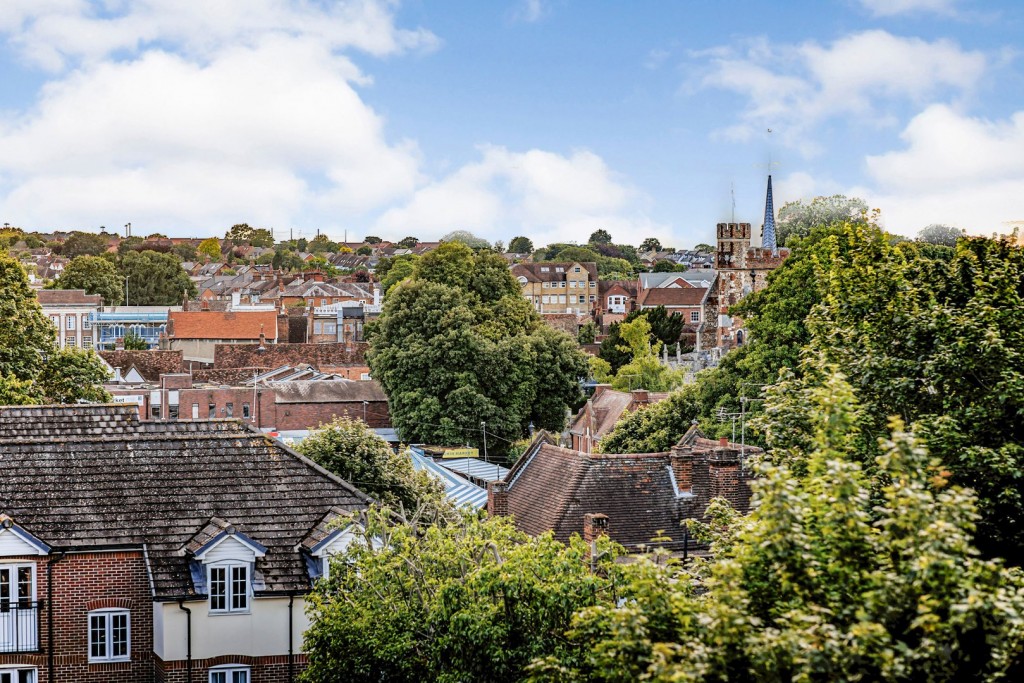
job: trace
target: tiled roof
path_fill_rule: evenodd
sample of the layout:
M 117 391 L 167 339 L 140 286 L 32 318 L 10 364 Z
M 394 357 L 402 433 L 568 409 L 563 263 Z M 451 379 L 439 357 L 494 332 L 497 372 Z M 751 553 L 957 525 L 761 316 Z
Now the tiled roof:
M 277 442 L 234 421 L 139 423 L 134 407 L 112 405 L 0 407 L 0 510 L 42 541 L 59 550 L 146 545 L 156 598 L 194 595 L 188 555 L 179 552 L 216 518 L 229 521 L 239 532 L 267 548 L 266 556 L 257 560 L 256 570 L 263 575 L 266 591 L 303 590 L 310 586 L 304 558 L 295 549 L 330 509 L 361 510 L 369 499 L 355 488 Z
M 96 306 L 102 305 L 102 298 L 99 294 L 87 295 L 84 290 L 78 289 L 58 290 L 60 289 L 50 290 L 45 289 L 37 291 L 37 297 L 39 302 L 42 306 L 65 305 Z
M 101 358 L 112 368 L 122 368 L 122 375 L 126 375 L 133 366 L 144 379 L 150 382 L 158 382 L 161 374 L 177 373 L 184 372 L 183 355 L 181 350 L 117 350 L 115 351 L 98 351 Z
M 567 541 L 572 533 L 582 533 L 584 514 L 599 513 L 609 516 L 609 533 L 614 540 L 628 547 L 645 544 L 662 532 L 674 539 L 681 538 L 679 526 L 682 519 L 672 478 L 667 453 L 620 455 L 586 454 L 544 443 L 518 471 L 515 467 L 509 476 L 508 499 L 509 511 L 514 517 L 518 528 L 534 536 L 553 529 L 556 539 Z
M 168 334 L 173 339 L 237 340 L 246 339 L 258 340 L 262 330 L 268 340 L 277 339 L 277 313 L 272 311 L 238 312 L 200 311 L 199 312 L 170 312 Z
M 649 392 L 645 391 L 623 392 L 613 390 L 609 388 L 603 388 L 600 392 L 587 402 L 574 419 L 569 432 L 581 436 L 586 436 L 588 432 L 595 442 L 609 433 L 626 411 L 633 410 L 640 406 L 656 403 L 668 397 L 668 392 Z
M 638 306 L 645 307 L 665 306 L 670 307 L 690 307 L 702 305 L 710 290 L 709 289 L 688 287 L 682 288 L 670 288 L 654 288 L 644 290 L 637 299 Z

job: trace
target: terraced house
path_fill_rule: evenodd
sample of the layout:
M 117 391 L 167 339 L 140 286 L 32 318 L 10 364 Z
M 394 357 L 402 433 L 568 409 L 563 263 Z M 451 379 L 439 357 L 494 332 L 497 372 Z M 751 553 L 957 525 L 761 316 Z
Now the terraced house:
M 307 624 L 303 597 L 326 570 L 328 558 L 353 540 L 356 525 L 338 526 L 333 522 L 365 507 L 369 499 L 355 488 L 269 438 L 234 421 L 141 423 L 133 407 L 108 405 L 0 408 L 0 683 L 96 682 L 153 683 L 276 683 L 294 680 L 306 663 L 300 647 Z

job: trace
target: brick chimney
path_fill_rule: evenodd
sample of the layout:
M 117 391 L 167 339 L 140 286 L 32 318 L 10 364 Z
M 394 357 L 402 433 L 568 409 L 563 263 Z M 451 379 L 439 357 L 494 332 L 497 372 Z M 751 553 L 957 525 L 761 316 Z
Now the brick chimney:
M 509 516 L 507 484 L 502 481 L 495 481 L 488 484 L 488 492 L 487 511 L 489 516 Z
M 583 522 L 583 540 L 588 543 L 595 541 L 598 537 L 608 535 L 609 519 L 605 514 L 599 513 L 589 513 L 584 515 Z
M 637 405 L 645 404 L 649 404 L 649 391 L 645 389 L 637 389 L 630 392 L 632 396 L 632 402 Z
M 693 483 L 694 457 L 692 452 L 688 448 L 686 451 L 674 449 L 670 453 L 669 457 L 673 475 L 676 483 L 677 493 L 693 493 Z
M 611 388 L 611 384 L 597 384 L 594 388 L 594 392 L 592 398 L 595 399 L 599 396 L 605 391 Z
M 708 494 L 709 498 L 721 497 L 727 499 L 738 511 L 745 512 L 749 506 L 749 493 L 740 464 L 739 452 L 735 448 L 719 447 L 710 453 L 708 459 Z

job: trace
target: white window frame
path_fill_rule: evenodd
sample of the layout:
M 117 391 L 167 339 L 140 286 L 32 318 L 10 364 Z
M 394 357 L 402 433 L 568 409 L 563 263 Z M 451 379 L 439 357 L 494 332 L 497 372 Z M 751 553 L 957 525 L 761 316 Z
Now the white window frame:
M 88 663 L 126 662 L 131 660 L 131 618 L 129 610 L 118 608 L 107 608 L 90 611 L 87 615 L 86 627 L 87 631 L 87 643 Z M 113 616 L 123 616 L 126 620 L 126 631 L 125 654 L 113 655 Z M 93 648 L 94 644 L 92 622 L 94 618 L 103 618 L 103 623 L 105 655 L 93 655 Z
M 213 615 L 226 614 L 243 614 L 250 613 L 252 600 L 251 579 L 251 569 L 249 563 L 237 562 L 225 562 L 207 565 L 207 581 L 209 613 Z M 212 575 L 215 570 L 224 570 L 225 576 L 224 608 L 214 608 L 214 584 Z M 235 580 L 234 573 L 235 569 L 244 569 L 245 573 L 244 581 L 245 585 L 244 598 L 245 602 L 243 606 L 236 607 L 234 603 L 238 594 L 235 588 Z
M 208 678 L 209 683 L 217 683 L 221 680 L 219 674 L 223 674 L 223 679 L 224 683 L 234 683 L 234 674 L 241 673 L 245 673 L 245 678 L 242 683 L 251 683 L 251 667 L 244 665 L 223 665 L 209 669 Z
M 77 330 L 76 316 L 70 314 L 66 316 L 66 325 L 65 329 L 70 330 Z
M 31 674 L 28 679 L 28 683 L 36 683 L 38 680 L 38 670 L 36 667 L 17 665 L 0 665 L 0 683 L 7 683 L 7 679 L 13 683 L 19 683 L 18 676 L 22 673 L 27 673 Z
M 700 322 L 700 311 L 691 311 L 690 318 L 690 323 L 696 323 Z

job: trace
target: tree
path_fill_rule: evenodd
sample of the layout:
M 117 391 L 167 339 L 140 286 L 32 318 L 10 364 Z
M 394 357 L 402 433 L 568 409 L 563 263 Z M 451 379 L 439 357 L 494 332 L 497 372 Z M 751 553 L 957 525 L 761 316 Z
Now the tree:
M 835 195 L 828 197 L 819 196 L 806 203 L 802 200 L 788 202 L 779 210 L 776 225 L 777 242 L 781 246 L 788 246 L 791 237 L 804 237 L 810 234 L 812 229 L 818 227 L 828 227 L 851 221 L 856 221 L 868 213 L 868 205 L 864 200 L 857 198 L 848 198 L 842 195 Z
M 397 243 L 397 247 L 398 246 L 405 249 L 411 249 L 419 243 L 419 239 L 413 236 L 407 236 Z
M 604 229 L 598 229 L 591 234 L 588 240 L 588 243 L 593 245 L 600 244 L 610 244 L 612 240 L 610 233 Z
M 448 509 L 444 489 L 425 472 L 416 472 L 409 457 L 404 453 L 397 453 L 362 421 L 338 417 L 333 422 L 323 425 L 314 431 L 297 447 L 298 451 L 348 482 L 357 483 L 359 489 L 386 505 L 412 512 L 428 504 L 433 510 Z
M 964 236 L 964 231 L 953 227 L 939 224 L 932 224 L 920 230 L 917 237 L 918 241 L 936 245 L 954 247 L 958 239 Z
M 516 236 L 510 242 L 508 248 L 508 253 L 523 254 L 531 254 L 534 250 L 534 246 L 531 240 L 524 236 Z
M 268 229 L 254 228 L 245 223 L 233 225 L 226 233 L 224 237 L 237 246 L 248 244 L 255 247 L 269 248 L 274 246 L 273 231 Z
M 145 241 L 142 237 L 134 236 L 130 236 L 119 240 L 117 247 L 118 256 L 122 256 L 127 252 L 131 250 L 138 250 Z
M 331 240 L 324 234 L 320 234 L 308 243 L 308 251 L 315 254 L 330 253 L 337 253 L 339 250 L 339 245 Z
M 666 260 L 659 260 L 654 263 L 653 272 L 659 273 L 674 272 L 685 272 L 688 267 Z
M 364 243 L 371 245 L 380 244 L 383 240 L 377 236 L 372 235 L 364 237 Z
M 38 378 L 40 390 L 48 403 L 63 404 L 71 404 L 85 402 L 106 402 L 112 399 L 102 386 L 109 378 L 108 372 L 102 361 L 94 351 L 74 348 L 58 349 L 48 357 Z
M 419 258 L 418 256 L 409 254 L 381 260 L 376 270 L 377 274 L 380 279 L 382 289 L 385 295 L 397 283 L 413 275 L 416 268 L 416 262 Z M 390 261 L 382 274 L 380 264 L 386 260 Z
M 476 236 L 470 232 L 463 230 L 457 230 L 448 233 L 441 238 L 441 242 L 460 242 L 474 250 L 487 249 L 492 245 L 486 240 Z
M 173 246 L 172 251 L 182 262 L 196 262 L 198 255 L 197 248 L 188 242 L 183 242 Z
M 120 266 L 121 274 L 127 278 L 129 302 L 134 305 L 179 305 L 185 295 L 190 298 L 196 297 L 196 286 L 189 278 L 176 257 L 171 254 L 161 254 L 151 251 L 125 253 Z
M 372 254 L 372 247 L 365 245 L 363 245 L 356 250 L 356 253 L 360 255 L 368 256 Z
M 650 237 L 646 239 L 640 244 L 639 249 L 642 252 L 656 252 L 661 251 L 662 246 L 660 242 L 657 238 Z
M 481 423 L 486 423 L 490 449 L 500 454 L 508 444 L 524 436 L 531 421 L 536 427 L 557 430 L 564 426 L 565 410 L 582 399 L 578 381 L 587 375 L 586 360 L 574 339 L 545 325 L 522 294 L 503 257 L 486 250 L 475 255 L 466 244 L 447 242 L 416 261 L 413 275 L 389 289 L 381 316 L 367 331 L 370 348 L 366 356 L 372 372 L 388 396 L 392 420 L 405 440 L 427 443 L 469 443 L 482 446 Z
M 217 238 L 212 237 L 206 239 L 201 242 L 198 248 L 198 253 L 206 256 L 213 261 L 220 261 L 222 256 L 221 243 Z
M 118 305 L 124 300 L 123 281 L 114 265 L 109 261 L 101 257 L 89 256 L 79 256 L 72 259 L 52 286 L 53 289 L 82 289 L 88 294 L 99 294 L 107 306 Z
M 306 634 L 305 649 L 310 662 L 302 680 L 329 683 L 418 683 L 422 681 L 472 681 L 482 683 L 511 683 L 522 680 L 530 661 L 544 655 L 561 656 L 566 643 L 565 635 L 575 612 L 614 600 L 614 578 L 620 570 L 613 561 L 621 551 L 603 538 L 595 545 L 599 555 L 591 559 L 589 545 L 576 536 L 566 546 L 554 540 L 549 532 L 534 539 L 515 529 L 509 518 L 469 519 L 465 523 L 421 531 L 414 523 L 396 522 L 388 511 L 371 510 L 362 528 L 365 533 L 331 564 L 330 580 L 318 582 L 306 605 L 313 624 Z
M 134 330 L 130 330 L 123 336 L 123 346 L 124 350 L 148 350 L 149 346 L 148 342 L 137 332 Z
M 871 475 L 846 455 L 846 445 L 858 408 L 849 386 L 834 372 L 814 400 L 813 449 L 799 459 L 807 463 L 808 475 L 797 475 L 784 465 L 762 465 L 751 514 L 743 518 L 719 498 L 709 509 L 711 525 L 690 525 L 700 539 L 712 543 L 713 560 L 688 572 L 685 567 L 642 560 L 624 568 L 616 604 L 602 603 L 576 613 L 568 635 L 570 646 L 533 664 L 529 681 L 783 681 L 989 681 L 1018 679 L 1024 668 L 1024 636 L 1020 628 L 1024 607 L 1024 583 L 1019 572 L 976 557 L 971 541 L 978 506 L 973 493 L 950 483 L 949 475 L 896 419 Z
M 71 258 L 84 255 L 98 256 L 106 251 L 107 247 L 107 237 L 101 234 L 89 233 L 77 231 L 73 231 L 64 242 L 62 247 L 61 254 L 66 257 Z
M 597 333 L 597 324 L 592 320 L 588 320 L 580 329 L 577 336 L 578 342 L 582 345 L 594 344 Z
M 663 345 L 668 345 L 673 352 L 675 345 L 680 340 L 686 323 L 682 315 L 678 313 L 669 313 L 663 305 L 654 308 L 632 311 L 622 323 L 632 322 L 642 317 L 646 319 L 650 327 L 650 337 L 652 343 L 656 341 Z M 613 371 L 617 372 L 619 368 L 629 362 L 632 358 L 628 350 L 622 350 L 624 342 L 621 336 L 621 323 L 614 323 L 610 326 L 608 336 L 602 341 L 600 354 L 610 365 Z
M 703 243 L 699 243 L 694 247 L 694 251 L 705 254 L 710 254 L 716 251 L 715 247 L 709 244 Z
M 0 381 L 4 387 L 1 393 L 6 394 L 5 399 L 11 403 L 34 403 L 42 397 L 35 381 L 44 366 L 45 358 L 54 352 L 55 328 L 43 313 L 35 295 L 30 288 L 25 274 L 18 262 L 5 253 L 0 252 Z
M 277 252 L 273 251 L 267 251 L 259 255 L 256 260 L 256 264 L 261 265 L 272 265 L 274 261 Z
M 658 340 L 652 341 L 650 321 L 644 316 L 640 316 L 631 321 L 622 323 L 619 327 L 619 336 L 625 344 L 618 349 L 629 354 L 631 360 L 620 368 L 612 381 L 612 387 L 617 390 L 646 389 L 650 391 L 667 391 L 682 383 L 682 371 L 676 371 L 662 364 L 658 357 L 663 344 Z
M 586 263 L 584 262 L 597 262 L 600 257 L 598 253 L 592 249 L 585 247 L 570 245 L 562 249 L 553 257 L 553 261 Z

